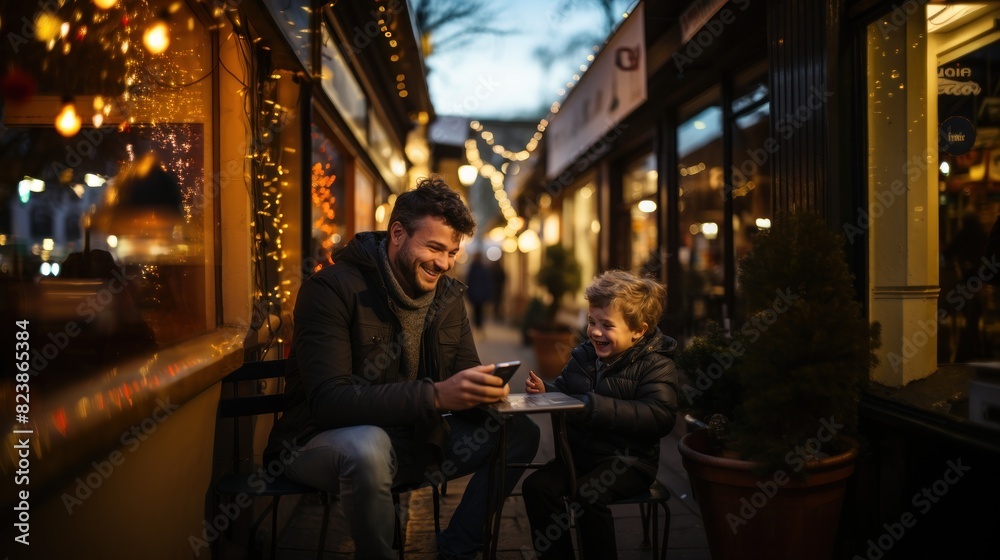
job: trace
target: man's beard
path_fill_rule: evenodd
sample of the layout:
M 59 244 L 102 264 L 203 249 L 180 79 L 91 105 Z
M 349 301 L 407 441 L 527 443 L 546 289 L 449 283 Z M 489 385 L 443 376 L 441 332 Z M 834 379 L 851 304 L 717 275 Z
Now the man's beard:
M 400 250 L 396 255 L 395 264 L 402 278 L 398 279 L 405 290 L 408 288 L 413 291 L 412 297 L 418 297 L 430 292 L 436 288 L 436 282 L 429 287 L 425 287 L 420 281 L 419 270 L 420 265 L 409 250 L 408 243 L 404 243 Z

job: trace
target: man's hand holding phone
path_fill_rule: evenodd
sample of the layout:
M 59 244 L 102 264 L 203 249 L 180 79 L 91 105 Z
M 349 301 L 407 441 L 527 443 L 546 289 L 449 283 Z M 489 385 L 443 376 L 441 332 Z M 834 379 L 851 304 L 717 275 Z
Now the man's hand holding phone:
M 444 411 L 453 410 L 465 410 L 486 403 L 498 402 L 506 398 L 510 391 L 507 382 L 519 365 L 519 362 L 511 362 L 513 368 L 507 373 L 500 371 L 506 375 L 506 379 L 498 375 L 499 366 L 508 364 L 490 364 L 475 366 L 458 372 L 447 379 L 434 383 L 434 404 L 436 409 Z
M 505 385 L 508 384 L 512 377 L 519 367 L 521 363 L 520 361 L 512 361 L 510 362 L 498 363 L 495 370 L 493 371 L 493 375 L 500 377 Z

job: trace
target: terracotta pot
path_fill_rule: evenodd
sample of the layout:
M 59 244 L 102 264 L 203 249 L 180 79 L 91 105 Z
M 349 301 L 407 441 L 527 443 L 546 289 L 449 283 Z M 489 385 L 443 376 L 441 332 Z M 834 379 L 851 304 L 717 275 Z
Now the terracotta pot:
M 801 462 L 794 456 L 787 470 L 761 476 L 752 471 L 756 463 L 710 455 L 707 431 L 700 430 L 686 434 L 678 444 L 683 464 L 689 475 L 695 498 L 701 511 L 713 560 L 758 558 L 798 560 L 804 558 L 823 560 L 831 558 L 847 481 L 854 471 L 857 450 L 810 462 Z M 808 475 L 805 480 L 793 479 L 796 467 L 804 468 Z
M 533 344 L 538 369 L 534 372 L 544 379 L 553 379 L 558 376 L 569 359 L 571 350 L 578 344 L 576 334 L 570 330 L 550 330 L 533 328 L 528 331 Z

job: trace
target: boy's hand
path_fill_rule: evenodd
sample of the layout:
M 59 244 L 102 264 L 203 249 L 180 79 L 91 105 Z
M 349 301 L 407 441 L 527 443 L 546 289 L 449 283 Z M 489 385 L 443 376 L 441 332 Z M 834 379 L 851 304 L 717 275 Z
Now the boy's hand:
M 502 379 L 490 373 L 496 368 L 493 364 L 475 366 L 458 372 L 445 380 L 435 383 L 435 407 L 439 410 L 462 410 L 471 408 L 480 404 L 501 401 L 509 394 L 509 386 L 504 384 Z
M 545 393 L 546 389 L 543 382 L 533 371 L 529 371 L 529 376 L 526 380 L 525 385 L 525 393 L 532 394 Z

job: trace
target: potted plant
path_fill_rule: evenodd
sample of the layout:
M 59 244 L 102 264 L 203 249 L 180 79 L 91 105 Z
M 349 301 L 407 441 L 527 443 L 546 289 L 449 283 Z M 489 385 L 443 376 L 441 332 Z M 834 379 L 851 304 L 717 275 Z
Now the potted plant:
M 565 295 L 575 293 L 582 287 L 582 273 L 580 264 L 570 250 L 560 244 L 547 247 L 544 251 L 540 270 L 535 280 L 548 293 L 550 300 L 541 320 L 533 321 L 528 327 L 528 334 L 533 344 L 539 368 L 538 375 L 552 379 L 560 373 L 578 339 L 575 326 L 559 321 L 559 315 Z
M 703 516 L 713 558 L 831 558 L 847 478 L 853 473 L 857 450 L 857 413 L 862 393 L 876 364 L 881 329 L 864 317 L 847 264 L 842 237 L 832 231 L 821 217 L 810 213 L 779 214 L 771 231 L 758 235 L 751 250 L 740 260 L 740 282 L 747 305 L 748 321 L 729 335 L 714 325 L 678 354 L 677 363 L 689 380 L 681 387 L 680 404 L 692 415 L 708 425 L 707 429 L 691 431 L 678 445 Z

